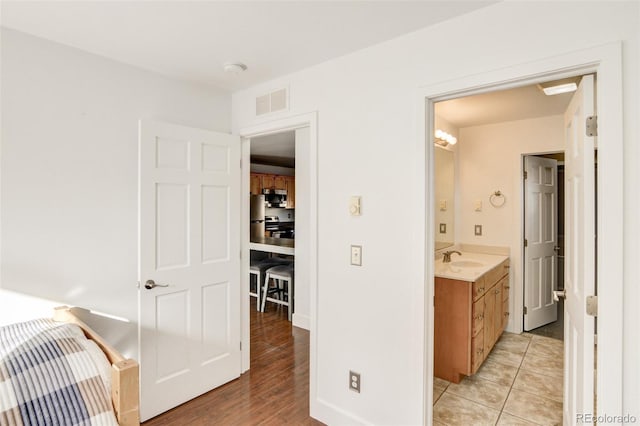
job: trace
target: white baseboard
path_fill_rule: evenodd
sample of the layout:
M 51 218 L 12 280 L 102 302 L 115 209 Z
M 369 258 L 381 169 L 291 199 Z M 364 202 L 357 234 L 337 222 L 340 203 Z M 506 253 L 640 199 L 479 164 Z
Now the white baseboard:
M 328 425 L 370 425 L 371 423 L 328 402 L 318 399 L 315 401 L 311 402 L 310 416 Z
M 306 315 L 298 314 L 294 312 L 292 316 L 292 325 L 296 327 L 302 328 L 306 330 L 310 330 L 310 317 Z

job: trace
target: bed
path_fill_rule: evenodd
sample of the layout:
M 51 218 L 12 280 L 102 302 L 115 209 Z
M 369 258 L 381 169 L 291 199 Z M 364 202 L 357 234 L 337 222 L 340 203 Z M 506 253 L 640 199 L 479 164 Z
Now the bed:
M 139 425 L 139 392 L 138 363 L 121 355 L 66 307 L 55 308 L 53 319 L 39 319 L 0 327 L 0 426 L 45 425 Z

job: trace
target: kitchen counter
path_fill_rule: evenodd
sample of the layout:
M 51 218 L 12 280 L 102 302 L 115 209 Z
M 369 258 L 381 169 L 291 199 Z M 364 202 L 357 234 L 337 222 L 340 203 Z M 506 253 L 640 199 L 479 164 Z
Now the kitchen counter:
M 281 254 L 288 255 L 295 255 L 295 240 L 287 238 L 258 237 L 251 239 L 248 247 L 252 250 Z
M 434 274 L 436 277 L 445 278 L 463 281 L 474 282 L 479 277 L 483 275 L 508 258 L 508 256 L 469 252 L 462 252 L 462 255 L 452 254 L 450 263 L 443 263 L 441 258 L 434 261 Z M 470 261 L 479 264 L 470 266 Z M 467 262 L 466 266 L 461 262 Z

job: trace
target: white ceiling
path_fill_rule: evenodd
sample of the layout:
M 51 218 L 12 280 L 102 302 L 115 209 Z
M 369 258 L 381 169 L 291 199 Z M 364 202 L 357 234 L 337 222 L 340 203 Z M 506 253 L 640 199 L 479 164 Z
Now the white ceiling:
M 216 1 L 5 1 L 1 1 L 1 24 L 7 27 L 74 47 L 172 77 L 209 85 L 230 91 L 248 87 L 446 20 L 492 4 L 497 1 Z M 222 69 L 223 62 L 244 62 L 249 69 L 240 75 L 225 74 Z
M 251 156 L 267 156 L 287 158 L 291 159 L 295 158 L 295 131 L 289 131 L 280 133 L 267 135 L 254 138 L 251 139 Z
M 541 117 L 560 114 L 564 113 L 573 94 L 568 93 L 551 96 L 545 95 L 537 85 L 531 85 L 518 88 L 454 99 L 437 103 L 435 107 L 435 113 L 453 125 L 458 128 Z

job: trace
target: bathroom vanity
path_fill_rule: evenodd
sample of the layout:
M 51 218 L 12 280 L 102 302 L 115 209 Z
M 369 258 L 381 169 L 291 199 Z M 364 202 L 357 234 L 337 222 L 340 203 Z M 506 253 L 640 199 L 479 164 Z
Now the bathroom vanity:
M 486 358 L 505 328 L 509 315 L 509 257 L 505 256 L 463 252 L 461 256 L 453 255 L 450 263 L 443 263 L 441 258 L 435 262 L 434 365 L 434 376 L 459 384 L 463 376 L 475 374 Z

